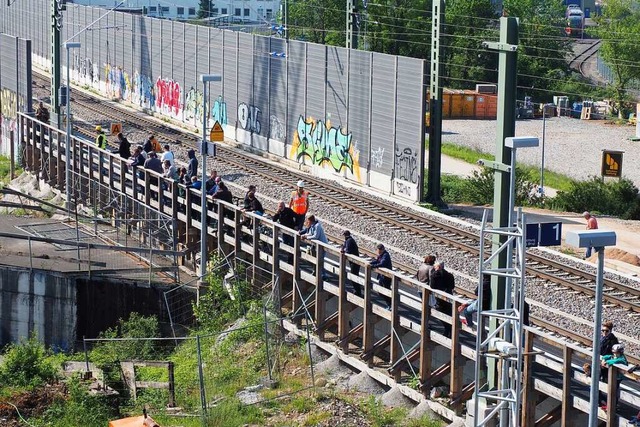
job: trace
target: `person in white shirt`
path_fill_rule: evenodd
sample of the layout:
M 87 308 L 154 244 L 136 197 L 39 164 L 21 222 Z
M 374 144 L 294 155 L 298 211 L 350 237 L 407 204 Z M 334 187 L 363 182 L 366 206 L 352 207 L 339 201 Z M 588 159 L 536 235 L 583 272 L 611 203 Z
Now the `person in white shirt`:
M 170 161 L 171 165 L 172 166 L 176 165 L 175 164 L 174 152 L 170 151 L 170 146 L 166 143 L 163 148 L 163 152 L 162 155 L 161 160 L 163 163 L 167 160 Z

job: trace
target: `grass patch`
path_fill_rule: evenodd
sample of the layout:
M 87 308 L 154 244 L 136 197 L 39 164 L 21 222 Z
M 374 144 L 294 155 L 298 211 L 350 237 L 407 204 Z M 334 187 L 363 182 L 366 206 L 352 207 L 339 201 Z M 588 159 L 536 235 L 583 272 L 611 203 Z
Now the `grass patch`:
M 442 154 L 470 163 L 474 164 L 480 159 L 495 160 L 495 155 L 448 143 L 442 143 Z M 569 191 L 574 180 L 564 175 L 545 169 L 545 185 L 560 191 Z M 518 163 L 518 167 L 529 172 L 534 182 L 540 182 L 540 169 L 536 167 Z

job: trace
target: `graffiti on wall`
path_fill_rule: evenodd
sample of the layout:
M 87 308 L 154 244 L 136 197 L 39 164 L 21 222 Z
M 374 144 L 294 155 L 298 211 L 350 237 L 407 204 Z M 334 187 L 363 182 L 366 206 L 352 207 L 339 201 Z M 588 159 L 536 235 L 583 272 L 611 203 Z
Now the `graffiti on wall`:
M 177 117 L 181 114 L 183 109 L 182 100 L 182 90 L 178 82 L 167 78 L 162 79 L 159 76 L 156 82 L 155 99 L 156 110 L 167 115 Z
M 227 117 L 226 104 L 221 96 L 217 96 L 219 97 L 215 100 L 211 109 L 211 117 L 213 122 L 218 121 L 222 125 L 227 125 L 228 121 L 227 122 Z
M 408 146 L 402 149 L 397 147 L 395 154 L 395 178 L 410 182 L 414 184 L 418 183 L 418 152 Z
M 4 88 L 0 92 L 0 114 L 6 119 L 11 119 L 15 120 L 17 117 L 17 111 L 19 111 L 19 102 L 18 95 L 14 91 Z
M 155 105 L 155 97 L 154 86 L 151 79 L 145 75 L 141 75 L 138 71 L 134 72 L 133 85 L 130 102 L 145 108 L 153 108 Z
M 80 57 L 80 55 L 74 55 L 75 69 L 77 72 L 78 78 L 83 81 L 95 86 L 99 85 L 99 76 L 98 65 L 97 63 L 93 63 L 91 59 L 86 57 L 84 58 Z
M 299 162 L 306 158 L 310 159 L 313 164 L 319 166 L 330 165 L 336 173 L 346 169 L 355 174 L 358 181 L 360 181 L 360 177 L 358 161 L 352 142 L 352 135 L 343 133 L 342 129 L 331 126 L 329 122 L 325 123 L 321 120 L 315 120 L 309 117 L 306 121 L 302 115 L 299 118 L 294 136 L 290 157 Z
M 126 100 L 130 99 L 131 88 L 131 80 L 128 73 L 127 73 L 120 67 L 109 64 L 105 64 L 105 72 L 106 92 L 108 96 L 115 98 Z
M 270 119 L 269 138 L 279 141 L 284 141 L 286 136 L 286 132 L 284 124 L 280 121 L 278 117 L 274 115 L 270 115 Z
M 371 150 L 371 161 L 373 166 L 377 168 L 381 168 L 383 166 L 384 160 L 384 151 L 385 151 L 384 147 L 379 147 Z
M 184 113 L 185 115 L 184 120 L 191 120 L 195 119 L 201 123 L 203 119 L 203 102 L 204 104 L 203 93 L 192 87 L 187 93 L 185 97 Z
M 245 130 L 253 133 L 260 134 L 261 128 L 260 118 L 261 110 L 257 107 L 252 105 L 250 106 L 244 103 L 240 103 L 238 107 L 238 120 L 241 128 Z

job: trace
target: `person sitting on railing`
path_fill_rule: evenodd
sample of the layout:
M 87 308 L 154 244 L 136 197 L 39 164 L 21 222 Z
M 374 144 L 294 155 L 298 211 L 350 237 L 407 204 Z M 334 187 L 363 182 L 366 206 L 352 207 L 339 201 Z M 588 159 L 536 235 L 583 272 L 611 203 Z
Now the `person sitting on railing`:
M 477 299 L 470 302 L 462 304 L 458 309 L 461 315 L 461 321 L 464 325 L 473 326 L 472 317 L 474 313 L 478 312 L 479 308 Z M 488 274 L 483 274 L 482 279 L 482 289 L 483 295 L 482 306 L 482 310 L 487 310 L 490 308 L 491 300 L 491 276 Z M 477 296 L 479 292 L 479 287 L 477 286 L 475 290 L 475 295 Z
M 605 356 L 613 354 L 613 346 L 619 343 L 617 338 L 612 331 L 614 325 L 612 321 L 605 321 L 602 325 L 601 331 L 600 352 L 600 356 Z M 603 370 L 602 368 L 600 378 L 603 382 L 607 380 L 607 369 L 606 366 Z
M 607 372 L 608 368 L 612 366 L 617 364 L 624 365 L 628 365 L 628 361 L 624 354 L 624 344 L 616 344 L 612 346 L 612 354 L 610 355 L 601 356 L 601 367 L 603 371 Z M 619 370 L 616 378 L 617 384 L 617 399 L 619 399 L 620 393 L 620 384 L 624 378 L 624 374 Z M 602 409 L 607 410 L 607 402 L 603 393 L 600 392 L 600 405 Z

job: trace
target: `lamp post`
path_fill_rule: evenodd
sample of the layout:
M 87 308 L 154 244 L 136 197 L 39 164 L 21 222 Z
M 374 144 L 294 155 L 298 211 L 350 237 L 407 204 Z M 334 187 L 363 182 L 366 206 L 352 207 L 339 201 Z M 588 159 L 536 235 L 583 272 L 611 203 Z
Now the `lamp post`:
M 65 186 L 66 190 L 67 212 L 68 217 L 70 217 L 71 189 L 70 158 L 71 130 L 72 132 L 70 106 L 71 99 L 70 98 L 70 50 L 82 47 L 80 42 L 67 42 L 64 44 L 66 51 L 66 63 L 67 67 L 66 74 L 66 128 L 65 151 Z
M 546 115 L 547 109 L 553 105 L 551 104 L 544 104 L 542 109 L 543 115 L 542 139 L 541 150 L 542 154 L 541 155 L 541 161 L 540 176 L 541 174 L 540 182 L 540 186 L 538 190 L 540 195 L 544 195 L 544 174 L 545 152 L 545 147 L 546 125 Z
M 607 246 L 614 246 L 616 243 L 616 233 L 613 231 L 599 230 L 585 230 L 567 232 L 566 243 L 573 246 L 581 248 L 594 247 L 598 254 L 598 258 L 596 280 L 596 296 L 594 314 L 594 324 L 592 350 L 591 377 L 589 423 L 589 427 L 596 427 L 598 423 L 598 404 L 600 369 L 600 358 L 599 351 L 602 310 L 603 290 L 604 258 L 604 248 Z
M 208 96 L 207 93 L 208 83 L 223 80 L 220 75 L 203 74 L 199 77 L 203 84 L 203 122 L 201 148 L 202 178 L 201 187 L 201 249 L 200 272 L 200 280 L 203 281 L 206 274 L 207 256 L 207 210 L 206 187 L 205 183 L 206 179 L 207 136 L 206 134 L 207 128 L 207 100 Z M 213 155 L 216 156 L 214 151 Z

